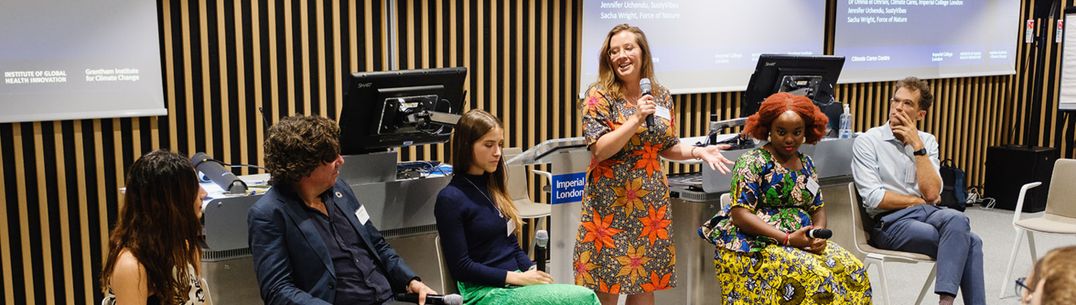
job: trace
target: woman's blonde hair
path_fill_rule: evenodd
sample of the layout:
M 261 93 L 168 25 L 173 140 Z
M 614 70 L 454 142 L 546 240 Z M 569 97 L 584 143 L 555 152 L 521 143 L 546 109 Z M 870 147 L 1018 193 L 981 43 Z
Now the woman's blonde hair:
M 1041 304 L 1046 305 L 1076 304 L 1076 246 L 1070 246 L 1052 250 L 1036 262 L 1032 276 L 1027 282 L 1028 286 L 1037 289 L 1038 284 L 1042 281 Z
M 495 128 L 503 129 L 498 119 L 490 113 L 477 109 L 472 109 L 461 117 L 454 128 L 451 144 L 453 168 L 457 171 L 465 172 L 474 162 L 474 144 L 486 134 Z M 515 206 L 507 192 L 506 181 L 506 168 L 503 157 L 501 158 L 495 171 L 489 175 L 487 188 L 498 210 L 516 224 L 515 229 L 516 237 L 521 236 L 521 219 Z

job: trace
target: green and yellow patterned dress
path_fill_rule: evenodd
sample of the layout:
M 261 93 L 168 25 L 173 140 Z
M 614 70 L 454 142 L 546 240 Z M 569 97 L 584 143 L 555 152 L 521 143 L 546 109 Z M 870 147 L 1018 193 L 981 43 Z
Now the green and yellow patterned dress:
M 586 176 L 586 184 L 582 200 L 582 213 L 573 256 L 575 283 L 605 294 L 638 294 L 668 289 L 676 286 L 675 258 L 668 182 L 659 160 L 659 153 L 677 144 L 679 140 L 675 135 L 675 117 L 671 120 L 655 115 L 656 124 L 651 128 L 641 125 L 621 150 L 609 158 L 598 162 L 592 160 Z M 600 88 L 591 87 L 582 103 L 584 135 L 589 146 L 595 143 L 601 136 L 620 127 L 638 109 L 623 99 L 612 98 Z M 672 100 L 666 89 L 655 90 L 655 104 L 673 110 Z
M 814 195 L 807 186 L 810 180 L 818 181 L 812 159 L 800 153 L 803 170 L 790 170 L 773 161 L 771 153 L 761 147 L 742 155 L 734 166 L 730 194 L 732 202 L 699 229 L 699 235 L 716 245 L 715 264 L 717 279 L 721 284 L 724 304 L 871 304 L 871 289 L 866 270 L 861 262 L 850 253 L 835 243 L 827 241 L 826 249 L 819 255 L 798 248 L 781 246 L 781 242 L 765 236 L 753 235 L 740 231 L 733 223 L 729 212 L 733 206 L 747 209 L 767 223 L 785 232 L 792 232 L 812 224 L 811 214 L 824 206 L 819 189 Z

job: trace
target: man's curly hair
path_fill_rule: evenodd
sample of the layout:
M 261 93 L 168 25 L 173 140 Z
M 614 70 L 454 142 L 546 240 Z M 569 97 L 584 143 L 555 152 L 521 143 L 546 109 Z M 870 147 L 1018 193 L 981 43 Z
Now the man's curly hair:
M 934 95 L 932 94 L 930 85 L 924 80 L 919 79 L 915 77 L 907 77 L 898 81 L 894 87 L 894 94 L 900 88 L 907 88 L 912 93 L 919 93 L 919 98 L 918 105 L 920 110 L 928 110 L 932 107 L 934 100 Z
M 292 187 L 302 178 L 307 176 L 316 168 L 326 162 L 333 162 L 339 155 L 339 128 L 335 122 L 327 118 L 315 116 L 300 116 L 285 117 L 269 129 L 268 136 L 264 143 L 265 156 L 265 166 L 271 174 L 270 185 Z

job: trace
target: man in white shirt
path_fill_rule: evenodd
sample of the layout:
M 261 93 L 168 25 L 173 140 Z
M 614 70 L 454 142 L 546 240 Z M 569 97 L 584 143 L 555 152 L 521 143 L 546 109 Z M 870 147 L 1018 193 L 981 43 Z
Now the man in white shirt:
M 934 135 L 918 130 L 916 123 L 923 118 L 933 102 L 933 96 L 927 83 L 914 77 L 909 77 L 895 83 L 896 90 L 890 100 L 889 121 L 884 125 L 873 128 L 858 137 L 854 142 L 852 171 L 864 211 L 870 217 L 864 217 L 871 244 L 878 248 L 920 253 L 936 259 L 938 269 L 935 290 L 943 305 L 951 304 L 960 288 L 965 304 L 985 304 L 982 244 L 981 238 L 971 232 L 968 217 L 961 212 L 939 206 L 942 183 L 939 171 L 938 144 Z

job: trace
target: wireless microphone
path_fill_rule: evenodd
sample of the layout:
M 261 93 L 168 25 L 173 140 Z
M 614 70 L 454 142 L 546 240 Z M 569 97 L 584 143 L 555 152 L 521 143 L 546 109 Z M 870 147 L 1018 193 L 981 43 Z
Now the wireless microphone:
M 535 242 L 536 240 L 535 254 L 537 269 L 541 271 L 546 271 L 546 257 L 545 253 L 548 245 L 549 237 L 547 230 L 539 230 L 535 232 Z
M 458 294 L 441 295 L 431 294 L 426 294 L 425 304 L 434 305 L 462 305 L 462 297 Z M 401 302 L 413 303 L 418 304 L 418 294 L 412 293 L 397 293 L 394 300 Z
M 832 237 L 832 231 L 828 229 L 820 228 L 818 229 L 812 229 L 807 232 L 807 236 L 811 238 L 815 238 L 828 239 Z
M 642 96 L 652 95 L 651 94 L 652 87 L 651 82 L 648 78 L 642 78 L 640 81 L 640 88 L 642 92 Z M 646 124 L 648 129 L 652 129 L 654 125 L 654 116 L 655 115 L 651 114 L 646 117 Z

